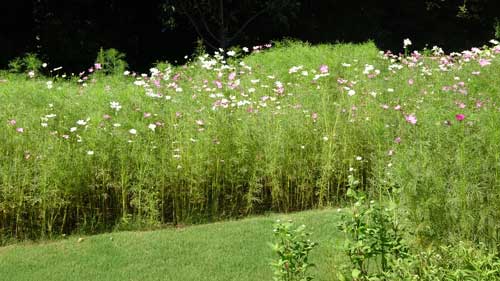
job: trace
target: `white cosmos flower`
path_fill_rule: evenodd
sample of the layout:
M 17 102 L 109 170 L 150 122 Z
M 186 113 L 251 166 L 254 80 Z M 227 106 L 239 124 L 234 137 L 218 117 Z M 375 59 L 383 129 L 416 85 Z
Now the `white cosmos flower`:
M 412 44 L 411 40 L 407 38 L 406 40 L 405 38 L 403 42 L 404 48 L 408 48 L 406 47 L 412 45 Z
M 111 101 L 110 104 L 111 109 L 114 109 L 115 111 L 119 111 L 122 107 L 119 102 L 113 101 Z
M 70 132 L 74 132 L 78 129 L 75 127 L 71 127 L 70 130 Z
M 134 129 L 130 129 L 129 132 L 130 134 L 135 135 L 137 134 L 137 131 Z
M 87 150 L 87 155 L 94 155 L 94 151 L 90 150 L 88 152 Z
M 158 125 L 153 124 L 149 124 L 148 127 L 150 130 L 155 131 L 155 130 L 157 126 Z
M 234 51 L 228 51 L 227 54 L 228 56 L 232 56 L 231 57 L 236 55 L 236 52 Z
M 146 83 L 142 80 L 136 80 L 135 82 L 134 80 L 134 85 L 139 86 L 144 86 L 145 84 Z
M 77 123 L 77 125 L 84 126 L 88 123 L 84 120 L 79 120 L 75 123 Z

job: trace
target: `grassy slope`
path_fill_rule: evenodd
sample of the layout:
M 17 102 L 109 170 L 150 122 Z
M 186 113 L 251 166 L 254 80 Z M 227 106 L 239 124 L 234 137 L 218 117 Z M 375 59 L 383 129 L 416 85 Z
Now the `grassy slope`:
M 332 274 L 332 266 L 341 258 L 339 249 L 340 233 L 335 231 L 339 216 L 336 211 L 330 210 L 304 212 L 287 215 L 275 215 L 267 217 L 257 217 L 243 220 L 148 232 L 123 232 L 99 235 L 85 238 L 82 243 L 77 242 L 78 237 L 71 237 L 64 241 L 35 245 L 18 245 L 0 248 L 0 279 L 13 281 L 28 280 L 110 280 L 177 280 L 271 280 L 272 274 L 269 262 L 274 257 L 268 242 L 272 241 L 272 227 L 276 219 L 291 219 L 298 224 L 305 223 L 309 231 L 314 232 L 311 239 L 321 244 L 312 253 L 312 259 L 318 266 L 312 270 L 317 280 L 329 280 Z

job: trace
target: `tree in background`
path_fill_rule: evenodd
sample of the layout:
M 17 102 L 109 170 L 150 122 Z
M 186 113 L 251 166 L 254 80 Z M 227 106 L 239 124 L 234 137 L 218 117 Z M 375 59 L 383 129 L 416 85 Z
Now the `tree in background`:
M 162 15 L 165 26 L 172 29 L 176 28 L 177 17 L 180 16 L 186 17 L 198 35 L 206 45 L 214 49 L 221 48 L 225 49 L 236 42 L 250 25 L 254 24 L 262 18 L 271 19 L 269 22 L 274 27 L 289 28 L 291 20 L 296 18 L 300 5 L 300 1 L 284 0 L 262 0 L 258 1 L 252 0 L 166 0 L 162 5 L 163 15 Z M 261 22 L 259 27 L 263 28 Z

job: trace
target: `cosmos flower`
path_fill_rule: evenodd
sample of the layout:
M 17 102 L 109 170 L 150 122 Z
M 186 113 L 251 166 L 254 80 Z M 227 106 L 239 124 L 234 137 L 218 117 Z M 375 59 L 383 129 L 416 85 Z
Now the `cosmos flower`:
M 84 120 L 79 120 L 75 123 L 78 125 L 83 126 L 87 125 L 87 122 Z
M 326 65 L 321 65 L 320 68 L 320 73 L 325 74 L 329 72 L 329 67 Z
M 408 39 L 404 39 L 403 43 L 405 50 L 408 46 L 412 45 L 412 44 L 411 40 L 407 38 Z
M 116 110 L 114 111 L 119 111 L 122 107 L 119 102 L 113 101 L 111 101 L 110 104 L 110 108 Z
M 405 115 L 405 118 L 407 122 L 413 125 L 415 125 L 417 123 L 417 119 L 415 115 L 413 114 L 409 114 L 411 115 Z
M 479 62 L 480 66 L 483 67 L 484 67 L 491 64 L 491 60 L 485 59 L 480 59 Z

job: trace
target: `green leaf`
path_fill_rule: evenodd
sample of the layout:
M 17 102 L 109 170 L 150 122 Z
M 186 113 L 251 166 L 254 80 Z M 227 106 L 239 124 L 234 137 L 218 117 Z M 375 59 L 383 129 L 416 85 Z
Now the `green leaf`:
M 359 278 L 359 277 L 361 273 L 361 271 L 357 269 L 353 269 L 351 273 L 352 277 L 355 279 Z

